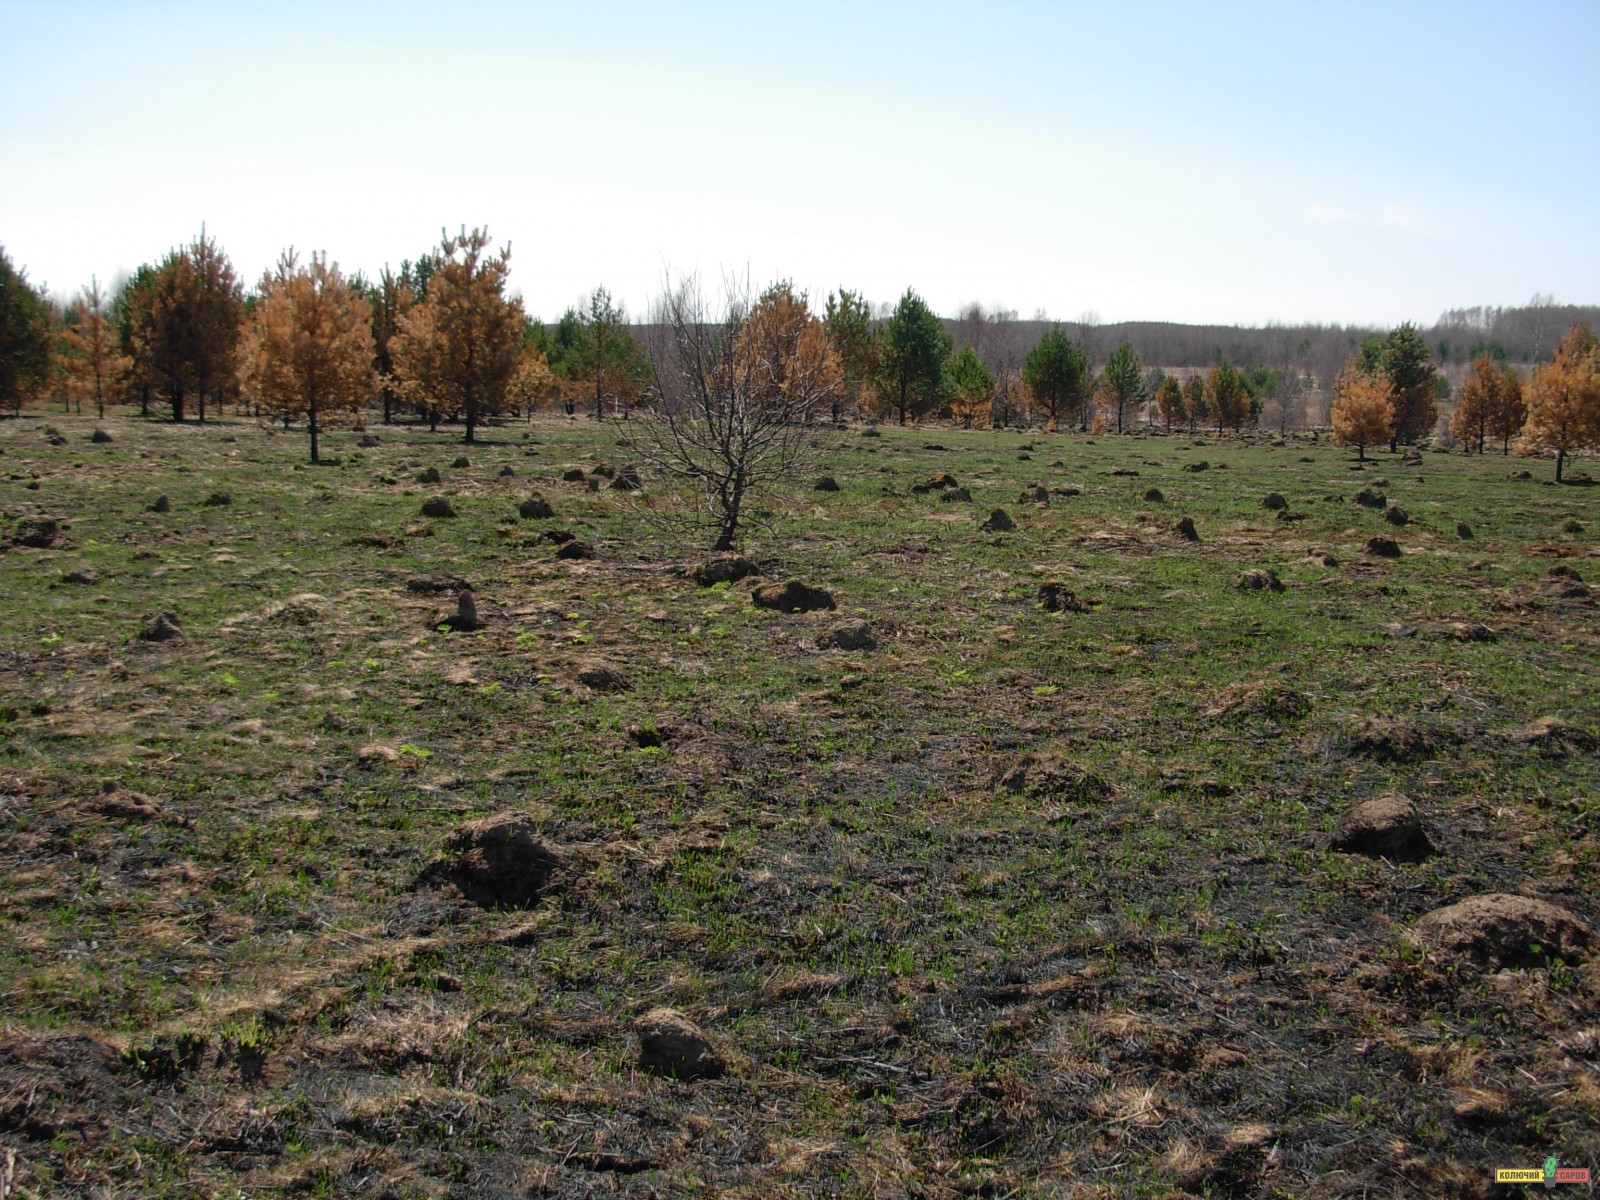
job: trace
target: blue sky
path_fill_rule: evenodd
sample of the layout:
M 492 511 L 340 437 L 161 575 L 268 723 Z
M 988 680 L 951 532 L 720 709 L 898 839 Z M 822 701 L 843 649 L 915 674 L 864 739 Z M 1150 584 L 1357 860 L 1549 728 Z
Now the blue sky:
M 251 282 L 290 244 L 368 273 L 430 248 L 444 227 L 483 225 L 513 246 L 513 278 L 530 311 L 551 318 L 599 283 L 641 312 L 668 272 L 793 279 L 817 298 L 842 285 L 890 302 L 910 285 L 947 315 L 969 300 L 1069 319 L 1215 321 L 1431 322 L 1447 306 L 1524 303 L 1537 291 L 1567 302 L 1600 302 L 1600 3 L 1443 4 L 941 3 L 873 4 L 304 4 L 0 3 L 0 244 L 59 295 L 154 259 L 207 225 Z

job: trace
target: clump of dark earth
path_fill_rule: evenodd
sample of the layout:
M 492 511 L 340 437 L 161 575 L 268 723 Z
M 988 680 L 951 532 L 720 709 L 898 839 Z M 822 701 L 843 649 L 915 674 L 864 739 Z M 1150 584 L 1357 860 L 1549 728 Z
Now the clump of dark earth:
M 940 497 L 941 501 L 950 502 L 960 501 L 965 502 L 971 501 L 972 497 L 969 490 L 965 487 L 956 487 L 944 491 Z
M 1151 487 L 1144 492 L 1142 497 L 1144 501 L 1154 503 L 1165 503 L 1165 496 L 1159 488 Z
M 1444 743 L 1453 739 L 1443 731 L 1424 727 L 1405 716 L 1374 716 L 1358 720 L 1349 730 L 1343 739 L 1343 748 L 1348 755 L 1370 758 L 1381 763 L 1404 764 L 1430 758 Z
M 456 512 L 446 497 L 434 497 L 425 501 L 421 508 L 422 515 L 431 518 L 452 518 L 456 516 Z
M 559 854 L 539 838 L 534 821 L 519 814 L 500 814 L 467 824 L 450 837 L 440 858 L 423 871 L 423 883 L 435 886 L 452 883 L 466 899 L 483 908 L 526 909 L 532 907 L 549 888 L 563 865 Z
M 1284 510 L 1288 508 L 1288 503 L 1280 493 L 1271 492 L 1261 502 L 1262 507 L 1274 511 Z
M 1428 913 L 1417 922 L 1414 933 L 1418 942 L 1430 952 L 1471 961 L 1483 968 L 1496 969 L 1541 968 L 1558 959 L 1572 966 L 1584 961 L 1594 940 L 1592 931 L 1576 914 L 1548 902 L 1530 897 L 1506 894 L 1491 894 L 1472 897 Z
M 171 503 L 169 498 L 165 495 L 161 495 L 148 507 L 148 511 L 155 513 L 162 514 L 170 513 L 171 509 Z
M 1353 497 L 1353 502 L 1360 507 L 1377 510 L 1385 507 L 1387 502 L 1385 497 L 1367 488 L 1364 488 Z
M 822 476 L 813 483 L 813 490 L 821 492 L 837 492 L 841 489 L 838 483 L 832 476 Z
M 458 595 L 456 612 L 440 622 L 455 632 L 471 632 L 483 628 L 472 591 L 463 589 Z
M 847 651 L 862 651 L 876 648 L 877 642 L 869 624 L 865 621 L 860 619 L 843 622 L 820 634 L 817 640 L 819 647 L 826 649 L 837 649 Z
M 632 690 L 631 682 L 617 669 L 603 663 L 589 663 L 579 667 L 574 674 L 575 680 L 594 691 L 609 694 Z
M 645 1013 L 632 1023 L 639 1040 L 638 1066 L 647 1072 L 687 1082 L 721 1077 L 727 1071 L 727 1062 L 704 1031 L 680 1012 L 659 1006 Z
M 54 518 L 41 517 L 23 519 L 18 523 L 13 539 L 16 545 L 38 549 L 47 549 L 55 546 L 61 531 L 60 523 Z
M 699 562 L 688 568 L 686 573 L 698 586 L 707 587 L 722 583 L 731 583 L 759 573 L 758 567 L 748 559 L 736 554 L 719 554 Z
M 149 617 L 139 635 L 141 640 L 160 643 L 180 639 L 184 636 L 176 616 L 170 612 L 162 612 Z
M 999 777 L 998 787 L 1003 790 L 1041 800 L 1071 803 L 1086 803 L 1105 799 L 1113 793 L 1111 787 L 1102 777 L 1059 755 L 1047 754 L 1026 754 Z
M 556 558 L 564 560 L 577 560 L 592 559 L 596 557 L 596 550 L 588 543 L 576 538 L 571 538 L 561 543 L 555 553 Z
M 583 482 L 586 477 L 584 472 L 578 468 L 571 468 L 563 472 L 562 476 L 562 480 L 566 482 Z
M 1422 861 L 1434 851 L 1414 804 L 1400 793 L 1389 792 L 1369 799 L 1357 805 L 1343 815 L 1329 842 L 1333 850 L 1409 862 Z
M 1499 638 L 1495 630 L 1485 624 L 1461 621 L 1444 621 L 1431 623 L 1423 627 L 1423 631 L 1431 640 L 1486 643 L 1495 641 Z
M 521 502 L 518 510 L 520 518 L 528 520 L 547 519 L 555 517 L 552 505 L 541 495 L 536 494 Z
M 1192 518 L 1184 516 L 1174 525 L 1174 532 L 1185 540 L 1198 543 L 1200 538 Z
M 98 444 L 106 444 L 111 443 L 115 440 L 109 432 L 101 428 L 96 428 L 91 435 L 91 442 Z
M 1003 509 L 995 508 L 983 523 L 981 528 L 988 532 L 1005 532 L 1013 530 L 1015 526 L 1013 521 Z
M 1366 546 L 1367 552 L 1377 557 L 1390 558 L 1401 558 L 1401 548 L 1394 539 L 1383 536 L 1374 536 L 1367 541 Z
M 752 593 L 752 602 L 759 607 L 789 613 L 799 613 L 821 610 L 833 610 L 836 606 L 834 599 L 826 590 L 808 585 L 796 580 L 791 580 L 781 584 L 771 584 L 756 588 Z
M 1409 523 L 1409 517 L 1403 508 L 1396 504 L 1391 504 L 1384 511 L 1384 519 L 1389 523 L 1396 526 L 1404 526 Z
M 1472 528 L 1465 522 L 1457 522 L 1456 527 L 1456 534 L 1459 540 L 1472 540 L 1474 536 Z
M 232 494 L 227 491 L 219 490 L 211 492 L 203 502 L 206 507 L 223 507 L 232 505 Z
M 458 456 L 453 460 L 451 465 L 453 469 L 465 469 L 471 467 L 470 459 L 466 456 Z
M 1546 716 L 1538 718 L 1527 724 L 1507 731 L 1506 736 L 1512 741 L 1554 757 L 1576 753 L 1581 754 L 1593 753 L 1597 748 L 1597 739 L 1593 734 L 1559 717 Z
M 415 476 L 415 481 L 420 484 L 437 484 L 441 482 L 442 478 L 441 474 L 436 467 L 428 467 Z
M 611 490 L 615 490 L 628 492 L 640 490 L 644 485 L 636 467 L 627 466 L 618 471 L 612 478 L 608 486 Z
M 1040 585 L 1037 595 L 1039 603 L 1045 611 L 1054 612 L 1086 613 L 1091 611 L 1091 605 L 1060 580 L 1050 580 Z
M 1264 590 L 1281 593 L 1286 588 L 1273 569 L 1248 569 L 1240 575 L 1236 581 L 1236 589 L 1244 591 L 1255 591 Z

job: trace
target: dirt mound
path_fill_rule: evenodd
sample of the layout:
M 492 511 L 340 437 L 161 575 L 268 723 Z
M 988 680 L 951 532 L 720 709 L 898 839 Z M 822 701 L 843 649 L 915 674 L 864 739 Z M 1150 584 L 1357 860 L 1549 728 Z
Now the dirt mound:
M 659 1007 L 647 1012 L 635 1020 L 632 1027 L 640 1042 L 638 1064 L 642 1070 L 687 1082 L 703 1079 L 717 1079 L 726 1072 L 727 1062 L 704 1031 L 680 1012 L 669 1008 Z
M 583 482 L 586 477 L 584 472 L 578 468 L 571 468 L 564 471 L 561 477 L 564 482 Z
M 1430 912 L 1417 922 L 1414 935 L 1425 948 L 1436 953 L 1468 959 L 1490 969 L 1542 967 L 1555 958 L 1573 965 L 1583 960 L 1592 944 L 1593 932 L 1575 913 L 1541 900 L 1517 895 L 1489 894 L 1470 898 Z
M 1343 738 L 1342 749 L 1350 756 L 1367 757 L 1379 762 L 1401 764 L 1419 761 L 1430 757 L 1455 738 L 1445 731 L 1420 725 L 1412 719 L 1402 716 L 1374 716 L 1358 720 Z
M 615 693 L 631 690 L 632 684 L 622 673 L 615 668 L 603 663 L 589 663 L 582 665 L 574 671 L 574 677 L 578 682 L 596 692 Z
M 822 476 L 815 481 L 813 485 L 813 490 L 820 492 L 838 492 L 840 487 L 836 479 L 831 476 Z
M 995 508 L 983 523 L 981 528 L 988 532 L 1005 532 L 1013 530 L 1015 526 L 1013 521 L 1003 509 Z
M 948 502 L 970 502 L 972 498 L 970 491 L 965 487 L 954 487 L 943 492 L 940 497 L 941 501 Z
M 1336 568 L 1338 564 L 1337 558 L 1328 552 L 1317 549 L 1312 549 L 1303 561 L 1310 565 L 1314 565 L 1328 569 Z
M 437 484 L 441 482 L 442 478 L 441 474 L 436 467 L 429 467 L 418 473 L 415 477 L 415 482 L 422 484 Z
M 1433 640 L 1469 643 L 1489 643 L 1498 640 L 1498 633 L 1485 624 L 1462 621 L 1442 621 L 1427 624 L 1422 627 L 1424 635 Z
M 875 649 L 877 642 L 868 623 L 862 620 L 853 620 L 839 624 L 819 635 L 818 640 L 819 647 L 853 651 Z
M 1472 540 L 1474 536 L 1472 528 L 1465 522 L 1457 522 L 1456 527 L 1456 534 L 1459 540 Z
M 1576 534 L 1584 532 L 1585 527 L 1578 520 L 1569 518 L 1563 522 L 1560 528 L 1561 532 L 1569 534 Z
M 1391 504 L 1385 508 L 1383 516 L 1387 522 L 1398 527 L 1403 527 L 1409 523 L 1409 515 L 1397 504 Z
M 1112 794 L 1112 788 L 1102 777 L 1059 755 L 1053 754 L 1027 754 L 998 778 L 998 788 L 1035 799 L 1071 803 L 1089 803 L 1105 799 Z
M 1142 495 L 1142 499 L 1147 502 L 1154 503 L 1165 503 L 1165 496 L 1159 488 L 1152 487 L 1147 489 Z
M 417 575 L 407 579 L 404 585 L 408 592 L 418 595 L 438 595 L 449 592 L 472 591 L 471 585 L 462 577 L 451 575 Z
M 157 497 L 156 500 L 149 505 L 147 511 L 159 514 L 167 514 L 171 512 L 171 503 L 169 497 L 163 494 Z
M 747 558 L 732 554 L 720 554 L 701 561 L 685 569 L 685 575 L 701 587 L 707 587 L 720 583 L 731 583 L 759 573 L 759 568 Z
M 457 514 L 449 500 L 443 497 L 434 497 L 425 501 L 421 508 L 422 515 L 431 518 L 454 518 Z
M 1366 542 L 1366 552 L 1377 557 L 1396 559 L 1401 557 L 1402 553 L 1400 546 L 1394 539 L 1383 536 L 1374 536 Z
M 470 459 L 466 456 L 457 456 L 451 463 L 452 469 L 465 469 L 470 468 L 471 464 Z
M 1362 488 L 1353 498 L 1353 502 L 1360 507 L 1377 510 L 1385 508 L 1387 502 L 1384 496 L 1367 488 Z
M 102 428 L 96 428 L 93 432 L 90 439 L 92 443 L 99 444 L 105 444 L 112 443 L 115 439 L 109 432 Z
M 1188 541 L 1198 543 L 1200 539 L 1194 522 L 1192 518 L 1184 516 L 1174 526 L 1174 532 L 1180 537 Z
M 1519 727 L 1506 731 L 1504 736 L 1514 742 L 1553 756 L 1562 756 L 1574 753 L 1593 753 L 1600 743 L 1593 734 L 1558 717 L 1546 716 Z
M 1422 861 L 1434 851 L 1414 804 L 1400 793 L 1385 793 L 1362 802 L 1344 814 L 1330 840 L 1330 847 L 1335 850 L 1409 862 Z
M 1582 582 L 1581 574 L 1572 566 L 1565 564 L 1558 564 L 1550 568 L 1546 573 L 1547 578 L 1557 580 L 1569 580 L 1575 582 Z
M 61 531 L 60 523 L 52 518 L 25 518 L 18 523 L 13 539 L 15 544 L 29 548 L 46 549 L 56 547 Z
M 148 618 L 139 635 L 140 640 L 158 643 L 182 639 L 184 635 L 176 616 L 170 612 L 161 612 Z
M 1289 506 L 1285 498 L 1279 493 L 1271 491 L 1261 502 L 1261 507 L 1274 511 L 1286 510 Z
M 1210 469 L 1210 463 L 1206 460 L 1202 459 L 1185 465 L 1183 468 L 1184 472 L 1195 473 L 1203 472 Z
M 756 588 L 752 593 L 752 601 L 758 607 L 789 613 L 799 613 L 822 610 L 832 610 L 836 608 L 834 598 L 826 590 L 808 585 L 796 580 L 791 580 L 781 584 L 771 584 Z
M 456 612 L 445 617 L 438 623 L 455 632 L 471 632 L 483 628 L 483 623 L 479 616 L 473 593 L 469 590 L 463 590 L 458 595 Z
M 615 490 L 627 492 L 637 491 L 643 489 L 643 483 L 637 467 L 631 466 L 626 466 L 615 473 L 607 486 L 611 490 Z
M 1202 714 L 1212 719 L 1247 718 L 1263 718 L 1277 720 L 1302 718 L 1310 712 L 1311 702 L 1305 694 L 1294 689 L 1270 682 L 1250 682 L 1230 685 L 1217 694 L 1215 701 Z
M 592 559 L 596 557 L 596 550 L 588 543 L 576 538 L 570 538 L 560 543 L 555 553 L 555 558 L 563 560 L 579 560 Z
M 452 883 L 468 901 L 487 909 L 500 908 L 527 909 L 536 903 L 562 867 L 561 857 L 538 837 L 534 821 L 517 814 L 500 814 L 464 825 L 447 842 L 443 855 L 424 871 L 423 883 L 435 886 Z
M 552 505 L 541 495 L 536 494 L 521 502 L 518 512 L 521 519 L 530 520 L 549 519 L 555 516 Z
M 1250 569 L 1242 573 L 1235 582 L 1236 589 L 1243 591 L 1260 591 L 1283 592 L 1286 587 L 1272 569 Z
M 1091 611 L 1091 605 L 1060 580 L 1050 580 L 1040 585 L 1038 592 L 1038 602 L 1046 612 L 1057 612 L 1087 613 Z

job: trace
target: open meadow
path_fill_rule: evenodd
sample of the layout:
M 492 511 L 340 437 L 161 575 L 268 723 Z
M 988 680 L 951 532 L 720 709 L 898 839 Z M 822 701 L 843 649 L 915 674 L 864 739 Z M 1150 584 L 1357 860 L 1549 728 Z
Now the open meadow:
M 324 433 L 322 466 L 306 465 L 306 436 L 232 419 L 203 426 L 48 415 L 0 422 L 0 1150 L 14 1150 L 16 1195 L 44 1197 L 766 1197 L 1509 1196 L 1494 1168 L 1600 1164 L 1600 541 L 1600 488 L 1553 485 L 1549 460 L 1350 452 L 1308 435 L 1208 438 L 963 431 L 945 426 L 818 428 L 819 469 L 778 494 L 743 546 L 751 577 L 662 529 L 655 480 L 625 489 L 635 423 L 549 417 L 483 427 L 478 445 L 412 425 Z M 836 608 L 784 613 L 752 604 L 752 589 L 792 580 L 827 591 Z M 478 619 L 456 620 L 467 587 Z

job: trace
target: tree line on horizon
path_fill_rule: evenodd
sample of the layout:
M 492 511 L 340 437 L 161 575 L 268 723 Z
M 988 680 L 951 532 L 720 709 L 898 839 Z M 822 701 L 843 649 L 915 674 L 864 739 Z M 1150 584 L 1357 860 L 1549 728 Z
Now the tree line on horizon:
M 469 442 L 486 419 L 548 407 L 620 418 L 664 395 L 649 344 L 662 313 L 636 324 L 603 286 L 550 325 L 528 315 L 508 291 L 510 247 L 492 251 L 487 230 L 462 231 L 374 280 L 344 274 L 324 256 L 288 252 L 248 290 L 215 240 L 204 234 L 137 269 L 109 297 L 95 278 L 69 306 L 54 306 L 0 250 L 0 404 L 19 414 L 25 400 L 135 405 L 144 417 L 163 407 L 176 422 L 233 404 L 258 417 L 308 424 L 315 461 L 320 430 L 375 406 L 389 424 L 405 412 L 430 426 L 459 421 Z M 1487 442 L 1556 451 L 1559 477 L 1566 458 L 1600 444 L 1594 340 L 1582 310 L 1539 297 L 1525 309 L 1452 309 L 1428 334 L 1409 323 L 1385 332 L 1334 326 L 1268 326 L 1262 330 L 1148 323 L 1102 326 L 1088 313 L 1076 323 L 1019 320 L 1010 312 L 969 305 L 954 319 L 941 318 L 910 288 L 895 305 L 872 306 L 861 293 L 840 288 L 813 314 L 806 296 L 780 281 L 743 315 L 781 302 L 833 382 L 819 393 L 831 418 L 949 419 L 968 427 L 1034 426 L 1120 433 L 1137 424 L 1238 431 L 1266 420 L 1286 432 L 1314 393 L 1332 393 L 1323 410 L 1340 442 L 1358 447 L 1415 442 L 1432 434 L 1450 385 L 1439 366 L 1468 360 L 1450 428 L 1453 436 L 1482 452 Z M 1553 354 L 1524 380 L 1511 363 L 1542 348 Z M 1229 350 L 1261 357 L 1236 366 Z M 1565 337 L 1553 324 L 1571 317 Z

